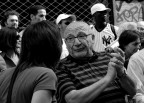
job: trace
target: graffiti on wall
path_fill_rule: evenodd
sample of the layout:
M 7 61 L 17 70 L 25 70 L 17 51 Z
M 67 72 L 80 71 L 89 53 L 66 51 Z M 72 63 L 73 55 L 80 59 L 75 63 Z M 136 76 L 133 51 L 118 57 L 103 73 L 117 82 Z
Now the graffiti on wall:
M 142 6 L 141 2 L 135 2 L 127 3 L 123 1 L 116 1 L 116 3 L 115 7 L 116 5 L 115 10 L 116 8 L 115 13 L 115 24 L 118 25 L 119 25 L 124 22 L 136 22 L 142 20 Z

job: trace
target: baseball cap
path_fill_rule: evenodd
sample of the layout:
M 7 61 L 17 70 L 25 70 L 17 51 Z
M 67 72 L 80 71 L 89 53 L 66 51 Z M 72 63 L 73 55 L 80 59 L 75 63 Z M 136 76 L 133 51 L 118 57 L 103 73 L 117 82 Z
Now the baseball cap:
M 71 17 L 73 19 L 71 20 L 76 20 L 76 16 L 74 15 L 65 14 L 61 14 L 57 17 L 56 22 L 56 24 L 59 24 L 61 20 L 67 19 L 67 18 Z
M 101 3 L 98 3 L 96 4 L 91 7 L 91 14 L 93 15 L 95 12 L 100 11 L 106 11 L 104 10 L 110 11 L 111 9 L 110 8 L 106 8 L 106 6 L 105 5 Z

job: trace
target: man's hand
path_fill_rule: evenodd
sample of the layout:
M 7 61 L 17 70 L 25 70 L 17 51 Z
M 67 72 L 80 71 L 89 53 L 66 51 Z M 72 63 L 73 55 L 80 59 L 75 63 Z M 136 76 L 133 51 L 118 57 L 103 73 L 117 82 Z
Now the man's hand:
M 110 62 L 112 62 L 112 66 L 116 69 L 117 73 L 118 76 L 122 76 L 124 72 L 125 68 L 124 67 L 125 58 L 125 54 L 120 48 L 116 47 L 114 49 L 114 53 L 112 53 L 110 54 L 112 58 L 111 57 Z

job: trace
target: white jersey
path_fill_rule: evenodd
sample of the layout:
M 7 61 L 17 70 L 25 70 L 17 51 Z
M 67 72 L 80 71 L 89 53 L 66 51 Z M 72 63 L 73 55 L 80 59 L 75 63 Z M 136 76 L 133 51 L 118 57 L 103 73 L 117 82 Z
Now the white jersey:
M 95 42 L 93 47 L 94 51 L 99 52 L 100 52 L 104 51 L 106 47 L 110 45 L 115 39 L 115 36 L 112 31 L 111 28 L 110 24 L 106 24 L 108 25 L 100 32 L 97 31 L 93 25 L 92 29 L 94 30 L 95 38 Z M 116 33 L 118 31 L 118 27 L 114 26 L 115 28 Z

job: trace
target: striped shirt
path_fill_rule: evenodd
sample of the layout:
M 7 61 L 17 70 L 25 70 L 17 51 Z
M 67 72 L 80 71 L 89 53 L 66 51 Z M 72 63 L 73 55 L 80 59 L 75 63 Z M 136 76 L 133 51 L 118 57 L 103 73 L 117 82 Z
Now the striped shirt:
M 72 90 L 78 90 L 86 87 L 89 86 L 103 78 L 106 75 L 108 67 L 109 59 L 110 57 L 105 53 L 95 53 L 94 51 L 94 55 L 90 58 L 84 61 L 78 61 L 70 56 L 70 55 L 64 59 L 60 61 L 60 62 L 56 70 L 56 72 L 58 79 L 57 95 L 56 95 L 58 103 L 66 103 L 65 99 L 64 99 L 66 94 L 70 92 Z M 121 87 L 118 81 L 119 80 L 114 80 L 99 96 L 94 99 L 91 103 L 125 103 L 124 98 L 124 97 L 126 93 Z
M 97 31 L 93 25 L 92 30 L 94 31 L 95 37 L 95 42 L 93 47 L 94 51 L 99 52 L 101 52 L 105 50 L 105 48 L 113 42 L 114 42 L 115 38 L 115 36 L 112 31 L 111 28 L 110 24 L 106 24 L 108 25 L 100 32 Z M 118 27 L 114 26 L 115 28 L 116 33 L 118 31 Z

